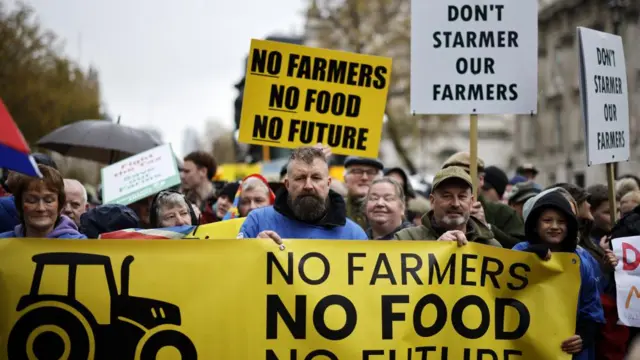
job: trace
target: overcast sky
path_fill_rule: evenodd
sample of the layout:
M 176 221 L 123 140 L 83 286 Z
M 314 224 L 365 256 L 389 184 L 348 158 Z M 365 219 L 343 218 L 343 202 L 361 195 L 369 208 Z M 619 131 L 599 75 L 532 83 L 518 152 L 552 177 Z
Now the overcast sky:
M 152 125 L 161 130 L 166 141 L 172 142 L 174 150 L 180 154 L 182 150 L 181 140 L 183 129 L 188 125 L 203 131 L 205 119 L 212 117 L 224 121 L 231 127 L 233 119 L 233 101 L 237 93 L 233 86 L 241 77 L 251 38 L 263 38 L 272 34 L 289 34 L 302 31 L 305 0 L 184 0 L 180 1 L 158 0 L 27 0 L 35 9 L 44 27 L 51 29 L 66 41 L 65 52 L 84 65 L 92 64 L 99 70 L 102 87 L 102 96 L 110 114 L 122 117 L 122 123 L 136 127 Z

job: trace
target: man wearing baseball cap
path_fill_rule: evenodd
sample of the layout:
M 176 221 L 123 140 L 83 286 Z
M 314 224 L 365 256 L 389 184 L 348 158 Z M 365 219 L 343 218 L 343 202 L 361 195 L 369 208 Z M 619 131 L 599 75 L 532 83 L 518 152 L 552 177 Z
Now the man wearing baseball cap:
M 475 201 L 473 197 L 471 176 L 463 169 L 453 165 L 437 172 L 433 180 L 432 191 L 429 197 L 432 210 L 422 217 L 422 225 L 402 230 L 395 234 L 395 240 L 431 240 L 456 241 L 460 247 L 469 242 L 473 242 L 500 247 L 500 243 L 494 239 L 492 231 L 481 221 L 471 215 L 471 208 Z
M 481 193 L 471 206 L 471 214 L 487 226 L 493 233 L 496 239 L 505 248 L 512 248 L 515 244 L 519 243 L 524 234 L 524 223 L 517 213 L 507 205 L 502 203 L 488 201 Z M 443 165 L 443 169 L 450 167 L 459 167 L 470 174 L 470 154 L 467 152 L 458 152 L 450 157 Z M 478 175 L 478 187 L 483 188 L 485 181 L 485 163 L 479 158 L 477 159 Z

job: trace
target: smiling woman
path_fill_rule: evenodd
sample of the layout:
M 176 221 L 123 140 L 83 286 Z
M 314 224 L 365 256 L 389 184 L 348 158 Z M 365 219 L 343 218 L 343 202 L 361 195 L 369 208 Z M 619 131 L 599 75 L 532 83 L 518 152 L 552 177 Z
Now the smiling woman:
M 370 239 L 375 240 L 391 240 L 395 233 L 407 227 L 411 226 L 411 223 L 403 221 L 406 208 L 405 195 L 402 187 L 396 180 L 386 177 L 374 181 L 369 189 L 366 201 L 366 215 L 368 222 L 371 228 L 366 232 Z
M 65 201 L 64 185 L 63 178 L 57 170 L 44 165 L 37 166 L 44 178 L 35 178 L 20 174 L 14 176 L 12 186 L 16 207 L 20 217 L 21 224 L 16 226 L 14 230 L 0 234 L 0 238 L 24 237 L 35 238 L 87 238 L 82 234 L 78 232 L 76 224 L 67 217 L 60 214 Z

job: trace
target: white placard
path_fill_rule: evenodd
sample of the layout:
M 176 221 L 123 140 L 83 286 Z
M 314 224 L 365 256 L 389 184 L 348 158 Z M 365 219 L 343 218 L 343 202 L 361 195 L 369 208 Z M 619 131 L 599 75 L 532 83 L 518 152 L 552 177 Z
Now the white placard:
M 102 169 L 101 173 L 103 190 L 102 194 L 103 204 L 108 204 L 112 203 L 124 205 L 130 204 L 138 200 L 152 195 L 160 191 L 174 186 L 180 183 L 180 176 L 175 157 L 170 144 L 165 144 L 130 157 Z
M 613 250 L 619 261 L 614 274 L 616 283 L 617 302 L 618 316 L 621 323 L 628 326 L 640 327 L 640 236 L 612 239 Z
M 475 0 L 411 0 L 411 109 L 414 114 L 533 114 L 537 112 L 538 52 L 538 0 L 499 1 Z
M 587 166 L 615 162 L 628 161 L 630 156 L 628 89 L 627 85 L 626 64 L 622 40 L 620 36 L 614 35 L 585 28 L 577 27 L 577 34 L 579 42 L 581 103 L 585 131 Z

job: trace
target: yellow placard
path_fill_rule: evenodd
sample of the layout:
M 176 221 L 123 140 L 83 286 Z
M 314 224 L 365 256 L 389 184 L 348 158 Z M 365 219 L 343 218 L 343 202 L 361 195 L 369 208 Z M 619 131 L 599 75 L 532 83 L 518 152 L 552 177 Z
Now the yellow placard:
M 299 45 L 252 39 L 248 60 L 239 135 L 239 141 L 244 143 L 291 148 L 320 143 L 331 146 L 333 153 L 377 158 L 384 114 L 391 75 L 392 59 L 388 58 L 331 50 L 307 47 Z
M 236 163 L 230 164 L 221 164 L 218 168 L 216 176 L 216 180 L 232 182 L 244 179 L 247 176 L 253 174 L 260 174 L 262 169 L 262 165 L 258 163 L 254 164 Z
M 577 295 L 580 287 L 579 260 L 575 254 L 556 254 L 546 263 L 532 254 L 472 244 L 461 248 L 450 242 L 391 242 L 287 240 L 283 251 L 270 240 L 97 240 L 11 239 L 0 241 L 0 359 L 59 358 L 74 360 L 113 359 L 123 360 L 176 359 L 263 359 L 267 360 L 334 359 L 350 360 L 485 359 L 515 360 L 572 359 L 562 351 L 560 344 L 575 333 Z
M 216 240 L 236 238 L 240 230 L 240 229 L 246 218 L 234 218 L 236 219 L 231 219 L 212 223 L 195 227 L 193 232 L 186 236 L 186 238 L 207 239 Z

